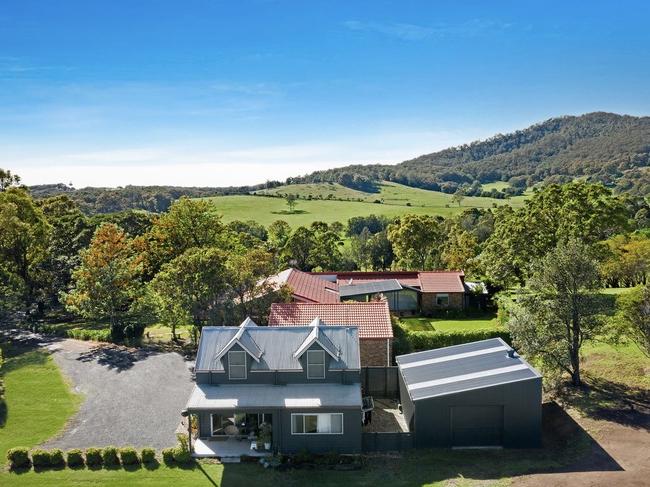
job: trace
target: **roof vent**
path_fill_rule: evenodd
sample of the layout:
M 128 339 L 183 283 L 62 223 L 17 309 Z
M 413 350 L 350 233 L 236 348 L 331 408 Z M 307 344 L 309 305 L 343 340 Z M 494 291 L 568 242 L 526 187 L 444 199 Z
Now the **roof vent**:
M 513 348 L 509 348 L 507 351 L 507 354 L 508 358 L 517 358 L 517 356 L 516 352 Z

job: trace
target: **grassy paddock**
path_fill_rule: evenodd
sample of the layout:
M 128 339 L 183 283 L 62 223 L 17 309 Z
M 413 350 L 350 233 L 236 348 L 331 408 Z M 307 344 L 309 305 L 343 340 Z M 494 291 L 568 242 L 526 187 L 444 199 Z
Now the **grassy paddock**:
M 223 215 L 225 221 L 240 220 L 254 220 L 266 226 L 278 219 L 283 219 L 293 226 L 308 225 L 317 220 L 329 223 L 339 221 L 344 223 L 353 216 L 363 216 L 374 214 L 395 217 L 408 213 L 450 216 L 469 208 L 488 208 L 494 205 L 508 204 L 517 207 L 522 206 L 527 196 L 516 197 L 507 200 L 478 197 L 464 197 L 461 206 L 451 201 L 452 196 L 444 193 L 405 186 L 397 183 L 383 182 L 378 193 L 367 193 L 344 187 L 338 184 L 321 183 L 315 184 L 299 184 L 260 191 L 258 194 L 270 194 L 274 195 L 288 193 L 300 195 L 301 198 L 316 197 L 326 198 L 330 195 L 340 200 L 314 199 L 310 200 L 299 199 L 294 213 L 289 213 L 284 199 L 250 195 L 235 195 L 209 198 Z M 384 203 L 375 203 L 376 199 Z
M 7 413 L 5 426 L 0 429 L 0 467 L 6 463 L 6 451 L 10 448 L 18 446 L 31 447 L 39 444 L 57 434 L 64 426 L 67 420 L 76 412 L 81 401 L 81 397 L 71 392 L 58 368 L 49 355 L 42 351 L 27 349 L 4 344 L 2 348 L 7 360 L 3 368 L 6 393 Z
M 496 329 L 498 325 L 496 317 L 496 313 L 484 313 L 486 314 L 473 315 L 465 317 L 453 319 L 420 317 L 404 317 L 400 318 L 400 322 L 404 328 L 413 331 L 468 331 L 482 329 Z

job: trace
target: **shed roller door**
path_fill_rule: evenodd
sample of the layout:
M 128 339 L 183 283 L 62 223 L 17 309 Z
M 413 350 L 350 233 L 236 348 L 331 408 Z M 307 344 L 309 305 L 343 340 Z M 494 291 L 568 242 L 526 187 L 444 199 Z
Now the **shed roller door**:
M 484 446 L 498 446 L 502 445 L 503 439 L 503 406 L 455 406 L 451 408 L 451 426 L 452 446 L 461 447 Z

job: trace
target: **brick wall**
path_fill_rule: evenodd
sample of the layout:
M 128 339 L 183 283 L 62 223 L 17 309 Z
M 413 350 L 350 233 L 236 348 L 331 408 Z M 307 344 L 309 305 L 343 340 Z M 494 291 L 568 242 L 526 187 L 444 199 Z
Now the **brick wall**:
M 449 305 L 446 307 L 440 307 L 436 305 L 436 293 L 422 293 L 421 300 L 422 312 L 424 313 L 439 309 L 463 309 L 464 301 L 464 293 L 447 293 L 449 297 Z
M 386 339 L 360 339 L 360 351 L 361 365 L 362 367 L 369 366 L 387 366 L 392 365 L 388 362 L 386 347 Z M 392 338 L 389 342 L 389 356 L 392 356 Z

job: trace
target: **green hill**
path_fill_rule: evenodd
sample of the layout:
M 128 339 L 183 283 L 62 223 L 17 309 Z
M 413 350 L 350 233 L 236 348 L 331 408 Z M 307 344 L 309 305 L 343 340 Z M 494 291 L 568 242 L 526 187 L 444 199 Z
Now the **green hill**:
M 582 115 L 555 118 L 509 134 L 498 134 L 491 138 L 421 156 L 395 165 L 357 165 L 316 172 L 303 177 L 291 178 L 290 183 L 342 182 L 347 186 L 355 188 L 371 185 L 373 181 L 387 180 L 417 187 L 453 193 L 459 186 L 472 187 L 474 192 L 482 190 L 481 184 L 505 181 L 516 187 L 531 187 L 537 183 L 563 182 L 579 177 L 591 182 L 601 182 L 615 190 L 645 195 L 650 191 L 650 117 L 637 117 L 599 112 Z
M 336 183 L 300 184 L 282 186 L 268 190 L 260 190 L 254 195 L 235 195 L 209 198 L 223 215 L 225 221 L 240 220 L 254 220 L 266 226 L 277 219 L 283 219 L 293 226 L 308 225 L 314 221 L 324 221 L 330 223 L 336 221 L 346 222 L 350 217 L 374 214 L 393 217 L 409 213 L 448 216 L 472 207 L 487 208 L 496 205 L 510 204 L 514 206 L 522 206 L 525 196 L 511 198 L 506 200 L 480 197 L 467 197 L 463 199 L 460 206 L 452 201 L 452 196 L 444 193 L 414 188 L 395 183 L 384 182 L 379 185 L 379 191 L 375 193 L 364 192 L 348 188 Z M 299 196 L 295 214 L 290 214 L 283 196 L 288 193 Z M 266 194 L 278 197 L 262 196 Z M 373 203 L 377 201 L 384 203 Z

